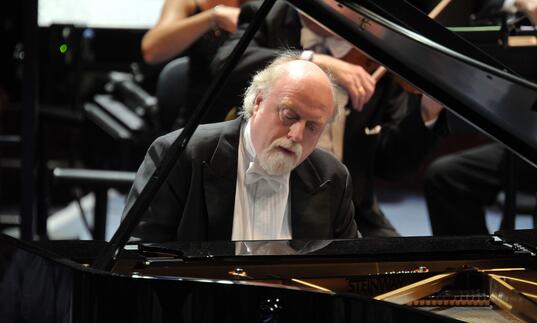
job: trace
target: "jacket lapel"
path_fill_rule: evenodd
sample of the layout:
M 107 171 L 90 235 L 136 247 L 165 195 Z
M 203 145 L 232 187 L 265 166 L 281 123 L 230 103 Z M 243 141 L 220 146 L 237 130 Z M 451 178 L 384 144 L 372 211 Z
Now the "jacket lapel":
M 233 121 L 223 130 L 211 159 L 203 162 L 203 168 L 204 198 L 208 216 L 208 240 L 231 240 L 234 209 L 237 169 L 238 149 L 240 134 L 241 118 Z M 330 238 L 331 226 L 330 211 L 331 207 L 330 194 L 329 195 L 331 181 L 322 179 L 309 157 L 292 172 L 290 182 L 292 230 L 294 239 L 300 239 L 317 237 L 322 238 Z
M 328 238 L 331 236 L 331 225 L 330 214 L 331 204 L 329 190 L 331 181 L 322 179 L 309 158 L 307 158 L 304 162 L 295 169 L 291 174 L 290 190 L 291 194 L 291 218 L 293 239 Z
M 240 127 L 242 118 L 238 118 L 230 123 L 222 132 L 215 150 L 209 162 L 203 161 L 203 174 L 205 200 L 208 217 L 208 240 L 231 240 L 236 183 L 237 167 L 238 149 L 240 133 Z

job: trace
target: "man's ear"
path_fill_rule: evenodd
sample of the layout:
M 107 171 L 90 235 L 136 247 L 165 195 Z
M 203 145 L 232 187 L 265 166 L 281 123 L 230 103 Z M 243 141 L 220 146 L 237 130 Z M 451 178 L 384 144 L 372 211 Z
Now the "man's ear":
M 264 99 L 263 96 L 264 95 L 260 92 L 259 91 L 254 101 L 253 114 L 255 115 L 258 111 L 260 108 L 260 106 Z

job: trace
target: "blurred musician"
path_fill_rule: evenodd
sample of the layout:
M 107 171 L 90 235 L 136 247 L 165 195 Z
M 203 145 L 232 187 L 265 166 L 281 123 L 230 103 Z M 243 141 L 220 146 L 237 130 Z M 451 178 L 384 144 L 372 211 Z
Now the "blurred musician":
M 158 22 L 143 37 L 141 46 L 144 59 L 148 64 L 155 64 L 165 62 L 181 55 L 189 56 L 189 78 L 186 102 L 172 111 L 160 111 L 160 122 L 164 133 L 183 126 L 201 98 L 211 80 L 210 73 L 207 67 L 211 61 L 218 47 L 227 37 L 229 33 L 236 30 L 240 1 L 236 0 L 165 0 Z M 223 120 L 223 116 L 216 116 L 212 120 Z
M 218 39 L 221 35 L 218 31 L 234 32 L 236 28 L 239 11 L 238 7 L 240 3 L 236 0 L 166 0 L 164 4 L 158 21 L 144 36 L 142 40 L 142 49 L 144 60 L 149 63 L 159 63 L 173 58 L 182 53 L 198 41 L 202 43 L 206 43 L 210 41 L 215 42 L 214 36 Z M 204 52 L 200 52 L 201 55 L 209 55 L 211 54 L 206 47 Z M 207 45 L 209 44 L 200 44 L 199 46 Z
M 255 240 L 354 238 L 358 236 L 351 197 L 351 182 L 348 170 L 331 155 L 315 148 L 318 140 L 325 127 L 335 116 L 335 86 L 325 72 L 313 63 L 299 60 L 297 55 L 284 55 L 255 76 L 245 95 L 243 117 L 232 121 L 200 126 L 193 135 L 188 146 L 135 231 L 134 236 L 144 241 Z M 150 148 L 139 170 L 127 203 L 127 209 L 133 203 L 171 143 L 180 134 L 176 131 L 157 139 Z
M 343 140 L 343 162 L 348 167 L 353 179 L 353 199 L 356 210 L 356 219 L 360 232 L 365 236 L 399 236 L 396 230 L 381 211 L 373 192 L 374 176 L 392 179 L 416 169 L 446 129 L 441 106 L 426 96 L 408 93 L 388 75 L 377 82 L 370 76 L 376 66 L 366 59 L 358 63 L 355 58 L 364 56 L 342 39 L 328 34 L 319 26 L 304 17 L 300 18 L 296 10 L 284 3 L 277 2 L 274 6 L 233 73 L 232 82 L 226 92 L 229 96 L 224 102 L 233 102 L 253 71 L 274 57 L 278 49 L 283 47 L 303 49 L 302 59 L 312 61 L 331 73 L 340 87 L 344 89 L 350 110 L 345 122 Z M 237 31 L 220 48 L 211 67 L 216 70 L 221 66 L 244 32 L 260 4 L 256 2 L 249 2 L 242 7 Z

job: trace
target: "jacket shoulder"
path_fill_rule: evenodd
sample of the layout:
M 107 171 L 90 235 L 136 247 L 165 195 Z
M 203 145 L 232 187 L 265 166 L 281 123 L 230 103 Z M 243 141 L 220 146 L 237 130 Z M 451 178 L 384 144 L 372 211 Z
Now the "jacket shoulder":
M 205 159 L 209 157 L 216 147 L 224 129 L 230 125 L 230 122 L 222 122 L 218 123 L 201 125 L 194 131 L 185 150 L 185 155 L 191 158 L 197 158 Z M 150 150 L 157 153 L 158 155 L 162 155 L 164 151 L 168 150 L 183 131 L 183 129 L 179 129 L 157 138 L 152 144 Z
M 318 173 L 321 178 L 328 179 L 336 177 L 345 177 L 349 176 L 349 172 L 345 166 L 331 154 L 323 149 L 317 148 L 312 153 L 308 158 Z

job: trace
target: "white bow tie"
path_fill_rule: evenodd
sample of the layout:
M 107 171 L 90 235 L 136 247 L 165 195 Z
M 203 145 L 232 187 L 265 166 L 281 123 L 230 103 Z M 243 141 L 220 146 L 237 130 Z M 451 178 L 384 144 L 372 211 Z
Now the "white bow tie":
M 274 176 L 267 174 L 265 170 L 255 162 L 250 162 L 249 166 L 245 174 L 245 184 L 248 185 L 253 184 L 257 182 L 262 180 L 268 183 L 271 189 L 275 192 L 279 190 L 282 186 L 286 184 L 287 176 Z

